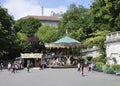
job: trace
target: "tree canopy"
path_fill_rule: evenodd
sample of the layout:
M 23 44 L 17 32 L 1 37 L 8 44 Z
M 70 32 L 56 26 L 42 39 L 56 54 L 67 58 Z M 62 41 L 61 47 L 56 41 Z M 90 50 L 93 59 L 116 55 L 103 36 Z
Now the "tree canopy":
M 41 25 L 41 24 L 40 20 L 33 18 L 30 18 L 26 19 L 21 19 L 15 22 L 15 27 L 14 25 L 16 32 L 19 32 L 24 33 L 28 36 L 33 36 L 34 34 L 38 29 Z
M 8 14 L 7 9 L 3 8 L 0 6 L 0 44 L 1 48 L 0 46 L 0 52 L 1 54 L 6 53 L 10 51 L 13 45 L 14 37 L 13 28 L 12 27 L 14 23 L 14 20 L 12 16 Z
M 67 10 L 67 12 L 63 14 L 63 18 L 61 20 L 59 24 L 59 29 L 58 29 L 61 34 L 61 35 L 65 35 L 65 31 L 67 30 L 69 35 L 73 37 L 73 38 L 75 37 L 80 41 L 84 39 L 85 37 L 86 39 L 87 33 L 88 35 L 91 31 L 91 28 L 89 28 L 89 24 L 90 20 L 88 19 L 90 15 L 89 9 L 85 8 L 82 6 L 81 5 L 77 6 L 75 4 L 71 4 L 69 8 L 69 10 Z M 80 35 L 81 34 L 83 35 Z
M 7 30 L 11 30 L 12 26 L 14 22 L 14 20 L 12 16 L 8 14 L 8 13 L 7 9 L 4 8 L 0 6 L 0 21 L 2 25 L 3 28 Z
M 48 43 L 56 41 L 58 38 L 58 32 L 57 28 L 53 27 L 55 26 L 43 25 L 45 26 L 41 26 L 35 34 L 39 39 L 40 40 L 43 42 Z
M 92 20 L 92 24 L 91 24 L 93 29 L 96 30 L 104 30 L 115 31 L 119 31 L 120 29 L 119 24 L 118 24 L 120 21 L 119 22 L 120 18 L 120 10 L 119 12 L 120 8 L 120 1 L 118 0 L 95 0 L 92 5 L 90 11 L 91 9 Z
M 18 46 L 16 46 L 19 52 L 27 52 L 30 46 L 30 44 L 27 40 L 28 38 L 24 33 L 18 32 L 16 35 L 16 37 L 15 41 L 17 45 Z

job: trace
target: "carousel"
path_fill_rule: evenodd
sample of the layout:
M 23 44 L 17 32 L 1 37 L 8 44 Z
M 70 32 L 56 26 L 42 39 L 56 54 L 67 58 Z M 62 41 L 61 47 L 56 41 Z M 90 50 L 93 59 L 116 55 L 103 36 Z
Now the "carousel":
M 46 58 L 49 66 L 54 67 L 67 67 L 65 66 L 69 67 L 68 66 L 70 67 L 75 66 L 77 65 L 77 61 L 81 54 L 81 43 L 78 41 L 70 37 L 66 36 L 54 42 L 49 44 L 45 44 L 46 49 L 47 47 L 47 52 L 44 58 Z

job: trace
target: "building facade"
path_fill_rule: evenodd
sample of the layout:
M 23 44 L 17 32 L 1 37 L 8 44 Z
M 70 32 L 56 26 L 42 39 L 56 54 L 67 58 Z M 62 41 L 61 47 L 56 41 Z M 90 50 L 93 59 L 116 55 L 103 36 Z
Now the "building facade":
M 105 44 L 106 48 L 106 55 L 108 59 L 107 64 L 120 64 L 120 31 L 116 32 L 114 32 L 107 35 L 106 38 Z
M 48 25 L 57 27 L 60 20 L 60 18 L 56 16 L 26 16 L 20 19 L 24 19 L 33 18 L 40 20 L 40 21 L 42 24 L 43 25 Z
M 99 57 L 101 55 L 99 51 L 100 50 L 97 46 L 93 46 L 93 47 L 85 49 L 82 49 L 82 53 L 83 57 L 92 56 L 90 57 L 96 58 L 94 57 Z

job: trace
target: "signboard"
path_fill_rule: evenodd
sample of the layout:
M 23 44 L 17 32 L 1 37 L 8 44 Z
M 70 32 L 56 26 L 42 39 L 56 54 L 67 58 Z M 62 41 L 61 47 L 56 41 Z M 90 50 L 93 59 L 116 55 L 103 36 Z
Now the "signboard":
M 38 53 L 21 53 L 21 58 L 42 58 L 42 55 L 44 54 Z

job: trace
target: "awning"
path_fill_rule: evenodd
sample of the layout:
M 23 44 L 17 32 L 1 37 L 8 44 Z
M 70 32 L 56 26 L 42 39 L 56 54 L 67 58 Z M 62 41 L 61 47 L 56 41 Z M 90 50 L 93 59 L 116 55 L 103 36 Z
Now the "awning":
M 21 58 L 42 58 L 43 54 L 39 53 L 21 53 Z

